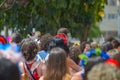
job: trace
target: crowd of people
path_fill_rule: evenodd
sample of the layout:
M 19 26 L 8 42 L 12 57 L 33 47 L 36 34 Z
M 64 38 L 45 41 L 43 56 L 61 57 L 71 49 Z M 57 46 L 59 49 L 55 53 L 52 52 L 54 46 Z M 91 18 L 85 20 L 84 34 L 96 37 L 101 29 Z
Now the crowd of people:
M 51 35 L 50 33 L 42 34 L 39 32 L 34 33 L 36 34 L 30 34 L 25 38 L 22 37 L 20 33 L 16 32 L 12 34 L 9 38 L 10 39 L 3 37 L 1 34 L 0 39 L 0 80 L 120 80 L 120 44 L 119 40 L 118 40 L 113 37 L 108 38 L 103 44 L 100 44 L 96 42 L 92 41 L 84 41 L 80 43 L 72 43 L 68 40 L 68 36 L 67 35 L 70 31 L 66 28 L 61 28 L 57 31 L 56 35 Z

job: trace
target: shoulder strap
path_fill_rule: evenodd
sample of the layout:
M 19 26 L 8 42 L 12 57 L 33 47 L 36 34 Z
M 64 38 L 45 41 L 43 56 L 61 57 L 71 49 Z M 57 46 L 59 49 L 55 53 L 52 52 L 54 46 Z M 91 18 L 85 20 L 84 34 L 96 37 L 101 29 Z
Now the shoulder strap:
M 36 80 L 35 79 L 31 72 L 26 63 L 24 63 L 24 65 L 25 69 L 32 80 Z
M 39 79 L 42 80 L 44 79 L 44 76 L 43 76 Z
M 40 61 L 36 61 L 35 64 L 34 62 L 30 70 L 32 74 L 34 71 L 34 70 L 38 68 L 38 66 L 42 63 Z

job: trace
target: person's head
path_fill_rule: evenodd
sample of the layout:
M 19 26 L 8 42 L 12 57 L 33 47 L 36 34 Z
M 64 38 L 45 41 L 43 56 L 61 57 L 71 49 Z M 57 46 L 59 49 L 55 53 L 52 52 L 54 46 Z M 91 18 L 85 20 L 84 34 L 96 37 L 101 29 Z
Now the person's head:
M 90 50 L 91 48 L 90 43 L 85 41 L 83 43 L 82 41 L 80 48 L 81 46 L 81 49 L 82 53 L 83 53 Z
M 69 51 L 69 46 L 68 48 L 67 44 L 65 44 L 63 39 L 59 37 L 55 37 L 50 41 L 49 46 L 49 52 L 52 48 L 59 47 L 63 49 L 64 49 L 67 54 L 68 57 Z
M 85 66 L 85 73 L 83 78 L 85 79 L 83 80 L 88 80 L 87 77 L 87 76 L 89 72 L 92 68 L 94 66 L 97 64 L 104 62 L 104 60 L 99 56 L 100 57 L 95 57 L 89 58 L 89 59 L 86 65 Z
M 91 45 L 91 49 L 94 49 L 99 48 L 98 43 L 94 42 L 92 42 Z
M 1 34 L 0 37 L 0 43 L 2 44 L 6 44 L 7 42 L 7 41 Z
M 70 54 L 69 54 L 71 59 L 77 64 L 79 63 L 80 59 L 79 60 L 78 56 L 80 53 L 80 47 L 78 46 L 73 46 L 75 47 L 70 47 Z
M 115 38 L 111 36 L 107 38 L 106 37 L 106 42 L 110 42 L 110 43 L 115 40 Z
M 58 33 L 60 34 L 56 34 L 55 37 L 58 37 L 63 39 L 64 43 L 64 44 L 68 45 L 68 39 L 66 35 L 62 33 Z
M 110 42 L 106 42 L 102 44 L 101 49 L 106 52 L 112 49 L 113 49 L 113 47 L 111 43 Z
M 114 40 L 113 42 L 113 46 L 116 50 L 117 48 L 120 53 L 120 42 L 118 40 Z
M 37 43 L 33 40 L 29 39 L 26 39 L 22 45 L 21 47 L 21 51 L 23 55 L 27 61 L 30 61 L 34 59 L 38 51 L 38 47 Z
M 66 37 L 68 32 L 69 32 L 67 28 L 60 28 L 59 30 L 58 28 L 57 34 L 60 33 L 62 33 L 66 35 Z
M 63 78 L 66 74 L 67 72 L 68 74 L 68 69 L 66 59 L 66 53 L 63 49 L 56 47 L 58 48 L 53 48 L 50 52 L 50 54 L 48 60 L 47 68 L 45 78 L 44 80 L 62 80 Z
M 13 33 L 11 36 L 11 41 L 9 42 L 18 44 L 22 41 L 22 37 L 20 33 Z
M 40 49 L 43 50 L 48 51 L 49 44 L 50 42 L 53 38 L 53 36 L 48 33 L 44 34 L 41 38 L 41 40 Z
M 113 41 L 117 40 L 113 37 L 111 36 L 107 38 L 106 38 L 105 42 L 110 42 L 112 45 L 113 47 L 114 45 Z
M 88 75 L 88 80 L 120 80 L 120 70 L 118 69 L 114 66 L 109 64 L 105 64 L 101 63 L 102 64 L 95 65 L 91 70 Z
M 20 77 L 19 70 L 16 64 L 12 63 L 10 60 L 3 58 L 1 58 L 0 61 L 0 80 L 20 80 Z

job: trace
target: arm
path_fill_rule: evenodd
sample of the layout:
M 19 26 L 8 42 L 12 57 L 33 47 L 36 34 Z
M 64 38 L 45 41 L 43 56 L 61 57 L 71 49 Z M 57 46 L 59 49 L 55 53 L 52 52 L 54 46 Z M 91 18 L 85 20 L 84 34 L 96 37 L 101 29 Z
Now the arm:
M 72 59 L 68 57 L 67 60 L 67 62 L 68 66 L 77 72 L 81 70 L 81 67 L 75 63 Z

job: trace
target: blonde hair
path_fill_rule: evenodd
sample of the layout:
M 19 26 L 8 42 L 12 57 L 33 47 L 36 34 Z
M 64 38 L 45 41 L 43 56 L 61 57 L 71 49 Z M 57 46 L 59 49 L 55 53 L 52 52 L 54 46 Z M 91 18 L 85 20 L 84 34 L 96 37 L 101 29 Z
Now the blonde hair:
M 88 80 L 120 80 L 120 70 L 115 67 L 116 66 L 109 64 L 105 64 L 101 63 L 97 65 L 92 68 L 92 69 L 88 74 Z
M 94 49 L 99 48 L 99 46 L 97 42 L 92 42 L 91 44 L 91 48 Z

